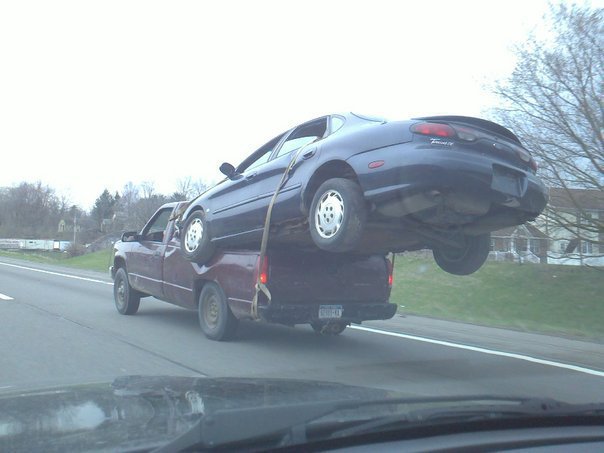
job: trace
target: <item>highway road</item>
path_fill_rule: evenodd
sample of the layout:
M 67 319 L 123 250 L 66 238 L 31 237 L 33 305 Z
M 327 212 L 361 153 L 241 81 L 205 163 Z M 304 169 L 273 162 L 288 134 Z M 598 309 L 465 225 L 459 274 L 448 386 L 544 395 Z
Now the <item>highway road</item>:
M 243 321 L 235 341 L 223 343 L 208 340 L 201 334 L 195 312 L 185 310 L 151 298 L 143 299 L 138 315 L 120 316 L 114 308 L 111 279 L 104 274 L 63 269 L 1 258 L 0 265 L 0 389 L 35 388 L 64 384 L 109 381 L 119 375 L 179 375 L 273 377 L 324 380 L 396 390 L 413 395 L 490 394 L 549 397 L 570 402 L 592 402 L 594 395 L 604 395 L 604 345 L 414 317 L 396 317 L 389 321 L 363 324 L 366 328 L 349 328 L 340 337 L 320 337 L 305 325 L 294 328 Z

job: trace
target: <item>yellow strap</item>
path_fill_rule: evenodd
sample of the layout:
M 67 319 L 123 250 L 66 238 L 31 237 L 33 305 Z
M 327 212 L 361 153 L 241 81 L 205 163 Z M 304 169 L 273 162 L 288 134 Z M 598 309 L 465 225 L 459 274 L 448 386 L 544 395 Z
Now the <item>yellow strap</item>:
M 255 293 L 252 301 L 251 314 L 254 319 L 258 319 L 258 297 L 260 292 L 265 294 L 270 305 L 272 299 L 271 294 L 267 287 L 260 281 L 261 275 L 260 268 L 261 270 L 266 254 L 266 249 L 267 249 L 272 211 L 274 204 L 279 193 L 287 180 L 289 173 L 297 161 L 298 157 L 304 148 L 314 142 L 314 141 L 301 147 L 292 157 L 270 201 L 265 219 L 264 227 L 260 251 L 259 270 L 257 280 L 255 287 Z

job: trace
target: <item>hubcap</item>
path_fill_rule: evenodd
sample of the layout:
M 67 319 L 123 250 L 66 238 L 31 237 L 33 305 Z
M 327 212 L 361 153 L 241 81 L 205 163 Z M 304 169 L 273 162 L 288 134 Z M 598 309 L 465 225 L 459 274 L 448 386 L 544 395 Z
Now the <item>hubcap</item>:
M 219 315 L 219 305 L 216 296 L 213 295 L 209 297 L 204 305 L 204 309 L 203 313 L 205 322 L 207 326 L 213 329 L 218 325 Z
M 123 280 L 121 280 L 118 285 L 117 292 L 117 302 L 119 306 L 119 307 L 123 307 L 125 304 L 125 284 Z
M 334 190 L 330 190 L 324 193 L 316 207 L 315 217 L 316 223 L 315 221 L 316 230 L 321 237 L 327 239 L 334 237 L 339 230 L 343 222 L 344 216 L 344 202 L 340 193 Z
M 192 253 L 198 248 L 200 243 L 203 236 L 203 223 L 201 219 L 194 219 L 191 223 L 187 229 L 185 239 L 185 248 L 187 252 Z

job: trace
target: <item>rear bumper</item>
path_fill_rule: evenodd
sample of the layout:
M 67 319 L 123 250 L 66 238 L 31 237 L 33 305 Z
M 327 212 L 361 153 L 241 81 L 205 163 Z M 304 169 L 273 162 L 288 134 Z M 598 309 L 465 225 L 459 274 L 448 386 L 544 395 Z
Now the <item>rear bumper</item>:
M 354 156 L 348 161 L 359 174 L 359 179 L 366 199 L 374 203 L 378 206 L 398 202 L 391 207 L 391 216 L 405 215 L 405 208 L 413 210 L 408 204 L 401 203 L 405 198 L 420 194 L 462 194 L 464 203 L 470 210 L 477 209 L 477 216 L 487 212 L 491 205 L 500 205 L 518 211 L 528 218 L 535 217 L 543 210 L 547 202 L 546 190 L 540 179 L 532 173 L 519 168 L 494 156 L 479 153 L 457 146 L 446 149 L 415 142 L 409 142 Z M 384 164 L 376 170 L 368 170 L 368 161 L 383 160 Z M 418 208 L 429 208 L 431 203 L 427 200 L 417 199 L 412 202 Z
M 319 319 L 319 310 L 320 304 L 274 304 L 258 307 L 260 317 L 267 322 L 286 324 L 290 325 L 297 324 L 304 324 L 321 321 L 333 321 L 349 323 L 359 323 L 370 320 L 383 320 L 392 318 L 396 312 L 397 308 L 395 304 L 388 303 L 374 304 L 352 303 L 335 305 L 341 305 L 343 309 L 341 318 L 327 319 Z

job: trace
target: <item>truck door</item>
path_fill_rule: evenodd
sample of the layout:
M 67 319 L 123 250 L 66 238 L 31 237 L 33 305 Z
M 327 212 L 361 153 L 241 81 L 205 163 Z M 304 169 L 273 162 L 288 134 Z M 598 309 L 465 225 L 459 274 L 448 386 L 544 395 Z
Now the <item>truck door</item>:
M 141 233 L 141 238 L 137 246 L 133 248 L 128 257 L 127 255 L 128 269 L 131 280 L 131 284 L 137 289 L 147 294 L 162 298 L 163 296 L 163 257 L 166 247 L 166 231 L 173 208 L 169 207 L 158 210 L 143 229 Z
M 175 233 L 174 221 L 170 221 L 166 233 L 166 249 L 164 254 L 163 267 L 163 289 L 165 300 L 184 307 L 195 308 L 197 302 L 194 296 L 194 282 L 197 275 L 194 267 L 198 265 L 192 263 L 185 258 L 180 251 L 180 239 Z M 177 212 L 180 205 L 175 208 Z

